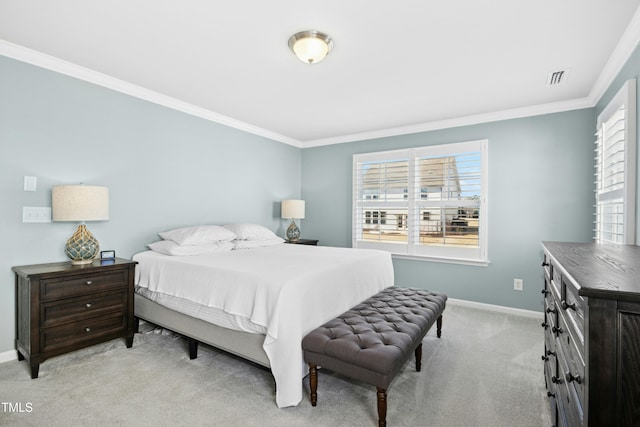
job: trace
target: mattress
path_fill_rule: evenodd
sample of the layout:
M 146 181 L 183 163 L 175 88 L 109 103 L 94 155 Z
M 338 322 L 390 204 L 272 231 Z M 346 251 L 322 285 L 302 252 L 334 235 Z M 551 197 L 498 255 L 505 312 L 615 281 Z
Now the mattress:
M 276 402 L 279 407 L 296 406 L 302 399 L 302 380 L 307 371 L 302 357 L 301 340 L 308 332 L 385 288 L 393 285 L 393 268 L 390 254 L 385 251 L 282 244 L 273 246 L 194 256 L 170 256 L 148 251 L 136 255 L 132 258 L 139 263 L 136 268 L 136 285 L 140 292 L 153 292 L 158 302 L 180 299 L 182 306 L 197 305 L 214 309 L 217 313 L 224 312 L 234 322 L 259 328 L 265 331 L 263 348 L 268 357 L 276 385 Z M 225 326 L 212 319 L 215 324 L 243 331 L 238 326 Z M 184 309 L 175 305 L 176 312 Z
M 202 305 L 196 302 L 171 295 L 151 291 L 147 288 L 136 286 L 135 291 L 136 293 L 150 300 L 170 309 L 213 324 L 234 330 L 258 334 L 266 334 L 267 328 L 263 326 L 252 323 L 251 320 L 243 316 L 230 314 L 219 308 Z

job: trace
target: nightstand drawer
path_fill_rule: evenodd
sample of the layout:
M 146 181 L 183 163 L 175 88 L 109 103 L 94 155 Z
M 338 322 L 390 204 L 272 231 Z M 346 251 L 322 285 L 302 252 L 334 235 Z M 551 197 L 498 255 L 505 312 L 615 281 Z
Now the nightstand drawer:
M 41 352 L 50 351 L 54 351 L 59 348 L 74 346 L 84 341 L 88 341 L 104 335 L 113 334 L 123 331 L 126 327 L 126 320 L 123 312 L 115 312 L 104 316 L 88 320 L 66 325 L 60 327 L 45 329 L 41 330 Z
M 100 273 L 88 274 L 81 276 L 69 276 L 45 280 L 41 281 L 41 301 L 54 300 L 54 299 L 72 297 L 121 288 L 125 288 L 127 284 L 127 272 L 123 270 L 106 273 Z
M 75 322 L 94 317 L 110 312 L 116 311 L 121 313 L 127 307 L 127 291 L 125 287 L 119 291 L 92 295 L 44 303 L 41 306 L 41 327 L 47 328 L 71 322 Z

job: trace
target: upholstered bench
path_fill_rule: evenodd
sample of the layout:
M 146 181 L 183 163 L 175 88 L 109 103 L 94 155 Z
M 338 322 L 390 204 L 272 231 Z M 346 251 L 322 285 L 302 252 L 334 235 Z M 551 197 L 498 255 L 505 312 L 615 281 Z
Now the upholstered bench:
M 317 367 L 321 367 L 348 377 L 377 387 L 378 425 L 386 426 L 387 396 L 387 388 L 412 354 L 415 354 L 417 372 L 421 370 L 422 340 L 433 324 L 437 322 L 437 336 L 441 337 L 442 317 L 447 299 L 446 295 L 425 290 L 410 288 L 391 287 L 382 291 L 306 335 L 302 342 L 305 362 L 309 364 L 310 392 L 311 405 L 317 406 Z

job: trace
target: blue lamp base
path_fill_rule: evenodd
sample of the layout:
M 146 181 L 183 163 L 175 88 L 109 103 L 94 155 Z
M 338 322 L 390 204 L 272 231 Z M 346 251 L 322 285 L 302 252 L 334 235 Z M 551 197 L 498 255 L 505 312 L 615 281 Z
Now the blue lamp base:
M 300 235 L 300 230 L 293 219 L 286 231 L 286 236 L 288 241 L 295 241 L 299 239 Z
M 73 265 L 80 265 L 92 263 L 99 251 L 99 246 L 98 242 L 92 234 L 87 230 L 86 225 L 81 224 L 76 231 L 66 243 L 65 248 L 65 252 Z

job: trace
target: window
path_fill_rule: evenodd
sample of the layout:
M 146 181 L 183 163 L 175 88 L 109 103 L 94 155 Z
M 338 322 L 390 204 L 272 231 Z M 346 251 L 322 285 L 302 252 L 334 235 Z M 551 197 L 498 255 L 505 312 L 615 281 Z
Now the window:
M 594 235 L 595 242 L 601 243 L 635 244 L 635 196 L 636 142 L 636 85 L 635 80 L 628 80 L 598 117 L 596 134 L 595 183 L 596 205 Z
M 353 155 L 353 247 L 385 249 L 399 256 L 437 258 L 443 260 L 476 263 L 487 263 L 486 214 L 487 141 L 483 140 L 392 151 Z

